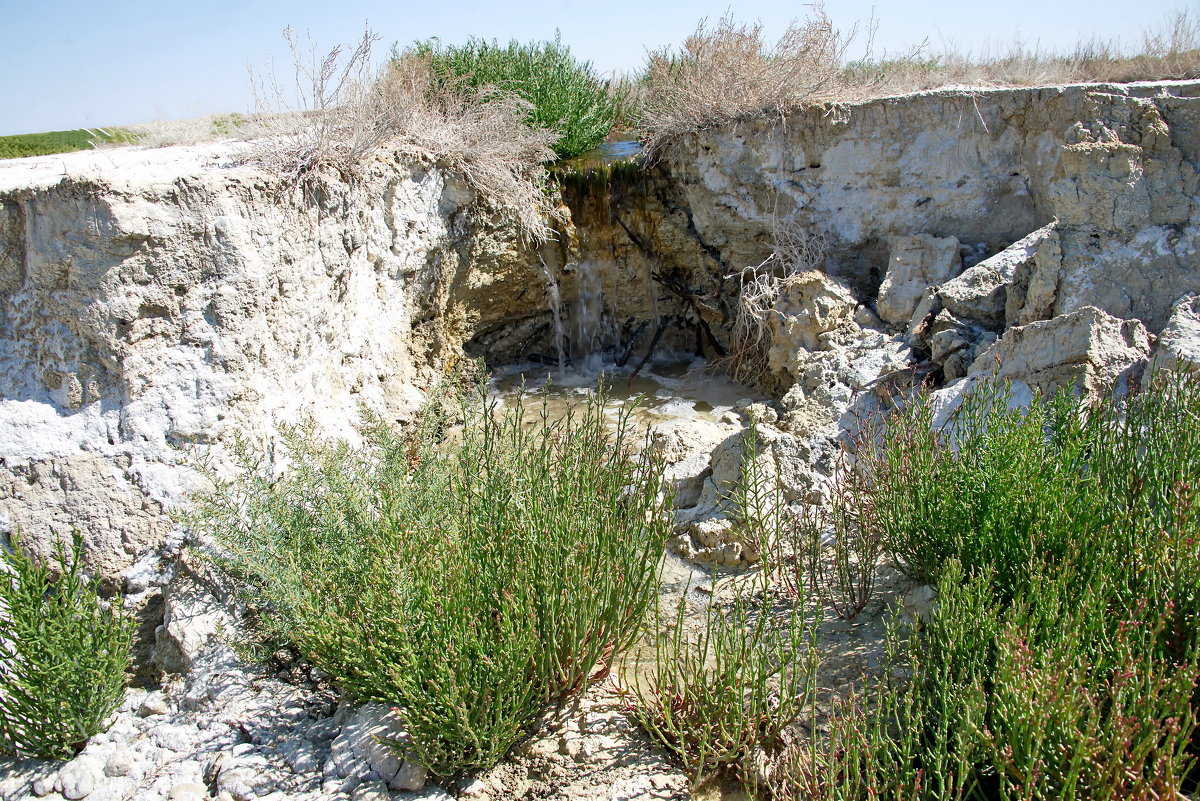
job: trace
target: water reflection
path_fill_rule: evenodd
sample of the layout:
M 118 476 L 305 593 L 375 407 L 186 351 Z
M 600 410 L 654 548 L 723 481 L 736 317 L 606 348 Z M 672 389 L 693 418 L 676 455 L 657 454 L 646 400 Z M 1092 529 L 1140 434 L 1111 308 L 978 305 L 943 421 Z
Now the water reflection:
M 609 388 L 605 412 L 614 423 L 622 411 L 632 403 L 639 402 L 631 413 L 631 421 L 636 429 L 676 420 L 694 420 L 717 423 L 741 401 L 765 399 L 758 391 L 707 371 L 704 359 L 667 355 L 651 361 L 635 376 L 631 365 L 622 368 L 610 363 L 575 369 L 559 370 L 540 365 L 518 365 L 494 374 L 489 388 L 492 396 L 501 402 L 523 396 L 527 414 L 534 420 L 540 415 L 543 399 L 551 416 L 555 418 L 563 416 L 570 407 L 580 405 L 602 382 Z

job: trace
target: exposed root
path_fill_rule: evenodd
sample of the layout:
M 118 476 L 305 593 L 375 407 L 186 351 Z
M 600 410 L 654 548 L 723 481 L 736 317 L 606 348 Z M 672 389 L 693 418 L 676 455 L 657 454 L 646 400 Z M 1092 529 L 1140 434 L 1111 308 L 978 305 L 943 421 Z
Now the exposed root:
M 713 364 L 739 382 L 753 382 L 769 370 L 768 355 L 771 335 L 770 323 L 774 315 L 778 314 L 775 307 L 787 286 L 802 274 L 823 268 L 828 245 L 824 236 L 801 227 L 793 218 L 773 224 L 775 250 L 759 265 L 746 267 L 738 273 L 726 278 L 739 278 L 740 288 L 735 311 L 728 355 Z

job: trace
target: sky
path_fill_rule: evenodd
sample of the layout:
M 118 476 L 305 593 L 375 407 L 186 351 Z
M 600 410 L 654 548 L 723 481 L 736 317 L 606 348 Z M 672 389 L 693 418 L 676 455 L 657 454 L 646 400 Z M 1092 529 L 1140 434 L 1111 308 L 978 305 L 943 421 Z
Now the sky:
M 646 51 L 679 44 L 704 17 L 714 21 L 729 12 L 739 22 L 761 22 L 771 41 L 809 9 L 803 3 L 616 0 L 601 3 L 576 0 L 523 0 L 519 2 L 355 0 L 0 0 L 0 135 L 126 124 L 254 109 L 247 66 L 286 73 L 291 62 L 282 33 L 288 25 L 322 51 L 359 39 L 367 25 L 382 37 L 375 54 L 382 61 L 394 41 L 403 44 L 436 36 L 449 45 L 474 37 L 529 41 L 553 38 L 556 31 L 577 57 L 591 61 L 602 74 L 632 71 L 644 62 Z M 1119 0 L 1008 0 L 1002 3 L 971 0 L 828 0 L 824 6 L 838 28 L 846 30 L 873 17 L 877 23 L 874 51 L 901 52 L 926 39 L 932 51 L 949 44 L 966 51 L 1001 50 L 1016 38 L 1039 47 L 1068 49 L 1081 38 L 1096 36 L 1134 44 L 1143 28 L 1160 23 L 1174 9 L 1200 13 L 1200 0 Z

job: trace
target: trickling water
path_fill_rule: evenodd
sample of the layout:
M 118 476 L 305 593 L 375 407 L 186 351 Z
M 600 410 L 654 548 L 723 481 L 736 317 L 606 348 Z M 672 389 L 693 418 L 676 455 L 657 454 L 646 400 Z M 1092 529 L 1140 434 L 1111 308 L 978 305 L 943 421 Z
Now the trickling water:
M 561 306 L 561 296 L 558 282 L 552 274 L 548 266 L 542 260 L 542 268 L 548 280 L 548 297 L 555 330 L 555 343 L 558 360 L 558 368 L 560 372 L 565 371 L 565 361 L 564 342 L 565 338 L 562 321 Z
M 607 267 L 610 271 L 613 266 L 588 260 L 580 263 L 577 268 L 578 272 L 577 299 L 573 307 L 574 336 L 571 349 L 572 362 L 585 370 L 595 371 L 603 361 L 602 352 L 613 343 L 609 341 L 609 328 L 606 322 L 604 291 L 604 273 Z

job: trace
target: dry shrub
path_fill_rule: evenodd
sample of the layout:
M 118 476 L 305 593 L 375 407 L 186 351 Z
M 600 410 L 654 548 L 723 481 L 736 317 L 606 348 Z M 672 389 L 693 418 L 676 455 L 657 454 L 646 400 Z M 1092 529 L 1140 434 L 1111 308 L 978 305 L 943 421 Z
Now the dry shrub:
M 969 52 L 951 46 L 939 54 L 927 54 L 925 44 L 900 57 L 868 58 L 848 65 L 839 82 L 844 100 L 856 100 L 952 86 L 993 87 L 1013 87 L 1092 82 L 1121 83 L 1149 80 L 1190 79 L 1200 77 L 1200 19 L 1187 11 L 1176 11 L 1156 27 L 1145 30 L 1137 47 L 1129 48 L 1120 42 L 1094 38 L 1081 41 L 1069 52 L 1053 52 L 1015 41 L 1004 51 Z
M 805 228 L 793 218 L 773 222 L 774 250 L 761 264 L 744 268 L 736 277 L 740 283 L 728 353 L 716 366 L 737 381 L 752 382 L 767 371 L 770 340 L 770 323 L 776 304 L 787 285 L 802 274 L 823 268 L 827 251 L 827 242 L 824 236 Z
M 444 86 L 433 87 L 426 61 L 405 59 L 391 69 L 380 90 L 408 104 L 409 115 L 406 126 L 395 138 L 396 147 L 403 152 L 441 162 L 462 175 L 487 205 L 511 220 L 525 234 L 535 241 L 544 241 L 553 235 L 548 223 L 561 214 L 546 186 L 547 176 L 544 164 L 554 158 L 551 148 L 557 133 L 546 129 L 531 127 L 524 122 L 530 104 L 514 95 L 497 91 L 476 94 L 460 93 Z
M 329 166 L 346 175 L 369 153 L 381 146 L 405 112 L 399 108 L 390 108 L 379 90 L 371 61 L 372 46 L 380 38 L 368 30 L 344 58 L 341 45 L 320 57 L 311 41 L 306 49 L 301 48 L 289 27 L 284 32 L 293 60 L 294 78 L 291 84 L 281 84 L 272 69 L 264 74 L 251 73 L 256 109 L 251 125 L 265 136 L 253 149 L 251 158 L 297 183 L 310 173 Z
M 1200 78 L 1200 17 L 1187 11 L 1176 11 L 1161 24 L 1144 32 L 1135 47 L 1099 39 L 1081 40 L 1070 53 L 1049 51 L 1017 41 L 1004 51 L 972 52 L 950 47 L 940 53 L 930 53 L 925 42 L 902 54 L 874 54 L 872 44 L 877 23 L 870 19 L 864 27 L 866 46 L 863 58 L 847 63 L 843 57 L 858 28 L 844 34 L 836 30 L 820 5 L 816 5 L 803 25 L 793 22 L 774 47 L 765 47 L 761 25 L 739 25 L 728 15 L 710 29 L 704 20 L 678 51 L 664 50 L 650 54 L 643 82 L 628 85 L 623 120 L 638 122 L 640 135 L 651 152 L 660 152 L 666 143 L 686 134 L 741 119 L 781 116 L 807 105 L 849 102 L 947 87 L 1016 87 L 1055 84 Z
M 761 24 L 738 24 L 727 14 L 711 30 L 703 19 L 694 34 L 688 38 L 678 52 L 663 50 L 650 54 L 641 111 L 641 122 L 648 149 L 655 151 L 672 138 L 745 117 L 782 115 L 805 103 L 832 99 L 836 94 L 836 83 L 842 69 L 842 57 L 849 39 L 838 33 L 821 5 L 815 5 L 802 25 L 794 20 L 773 48 L 765 46 Z
M 469 94 L 431 80 L 427 58 L 403 58 L 379 70 L 371 66 L 371 49 L 379 37 L 368 31 L 345 56 L 340 47 L 319 58 L 311 46 L 303 52 L 289 30 L 286 34 L 295 64 L 294 88 L 286 91 L 271 73 L 254 81 L 258 111 L 251 124 L 259 136 L 245 158 L 282 175 L 287 185 L 299 186 L 318 174 L 332 170 L 342 179 L 351 179 L 370 154 L 384 148 L 461 173 L 485 204 L 512 222 L 528 237 L 538 242 L 552 235 L 548 222 L 557 213 L 551 197 L 545 190 L 545 162 L 552 159 L 553 132 L 525 125 L 528 104 L 514 96 L 496 92 Z
M 252 130 L 248 124 L 249 118 L 242 114 L 231 113 L 227 114 L 215 114 L 180 120 L 160 120 L 126 127 L 136 138 L 136 144 L 143 147 L 152 148 L 180 145 L 192 145 L 220 141 L 241 141 L 252 137 Z

